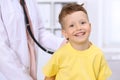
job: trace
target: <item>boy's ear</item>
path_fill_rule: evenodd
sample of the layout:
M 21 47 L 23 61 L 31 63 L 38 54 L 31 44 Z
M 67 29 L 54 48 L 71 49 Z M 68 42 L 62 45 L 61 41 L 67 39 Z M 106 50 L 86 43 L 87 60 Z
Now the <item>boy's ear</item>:
M 91 32 L 91 23 L 89 23 L 90 29 Z
M 62 34 L 67 40 L 68 37 L 66 32 L 63 28 L 62 30 Z
M 90 28 L 91 27 L 91 23 L 89 23 Z

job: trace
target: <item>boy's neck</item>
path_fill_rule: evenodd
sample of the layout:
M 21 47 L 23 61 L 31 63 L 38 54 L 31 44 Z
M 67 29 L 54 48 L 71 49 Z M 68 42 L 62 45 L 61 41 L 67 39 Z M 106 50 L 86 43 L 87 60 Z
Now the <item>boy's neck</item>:
M 86 43 L 74 44 L 70 43 L 73 48 L 77 50 L 82 50 L 80 51 L 88 49 L 91 45 L 91 43 L 90 42 L 86 42 Z

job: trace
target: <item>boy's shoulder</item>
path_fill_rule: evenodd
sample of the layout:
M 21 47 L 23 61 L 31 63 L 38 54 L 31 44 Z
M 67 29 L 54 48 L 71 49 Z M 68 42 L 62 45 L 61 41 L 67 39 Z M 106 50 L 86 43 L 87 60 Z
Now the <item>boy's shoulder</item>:
M 97 45 L 93 44 L 92 45 L 95 50 L 102 51 Z
M 68 43 L 67 43 L 62 46 L 57 50 L 56 51 L 56 52 L 60 52 L 66 50 L 68 47 Z
M 98 45 L 92 44 L 93 51 L 94 53 L 99 55 L 103 55 L 104 51 L 103 53 L 102 49 L 97 46 Z
M 64 54 L 69 51 L 69 43 L 64 44 L 62 47 L 61 47 L 55 51 L 55 54 Z

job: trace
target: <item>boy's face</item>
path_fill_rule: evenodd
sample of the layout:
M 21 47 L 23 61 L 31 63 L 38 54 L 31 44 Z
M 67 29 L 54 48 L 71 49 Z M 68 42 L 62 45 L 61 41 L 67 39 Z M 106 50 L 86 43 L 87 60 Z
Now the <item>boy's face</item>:
M 81 11 L 76 11 L 78 12 L 74 12 L 65 16 L 63 19 L 63 28 L 62 32 L 65 37 L 68 38 L 70 43 L 74 44 L 78 44 L 85 43 L 89 41 L 89 38 L 88 40 L 91 30 L 91 24 L 89 22 L 88 17 L 85 13 Z

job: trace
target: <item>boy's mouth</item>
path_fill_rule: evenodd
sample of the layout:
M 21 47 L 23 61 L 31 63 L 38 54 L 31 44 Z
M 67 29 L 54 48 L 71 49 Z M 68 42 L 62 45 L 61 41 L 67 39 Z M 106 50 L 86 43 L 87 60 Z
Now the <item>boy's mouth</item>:
M 75 34 L 76 37 L 80 37 L 86 34 L 84 33 L 86 32 L 79 32 Z

